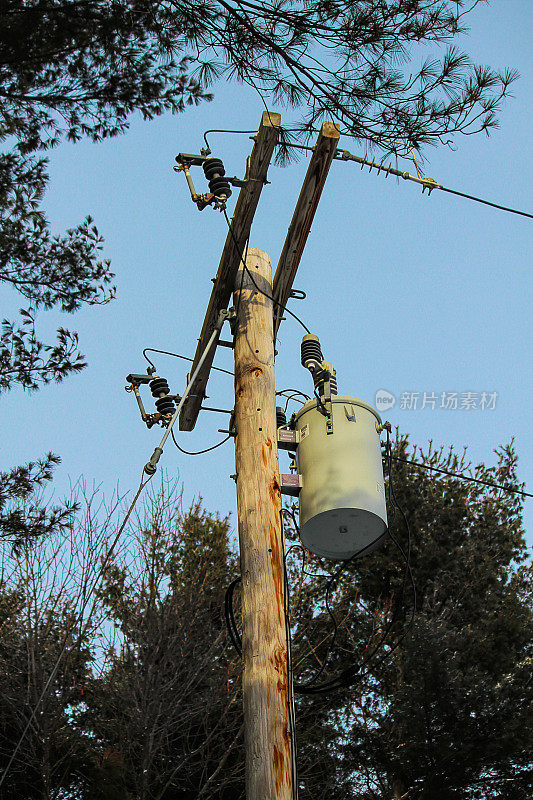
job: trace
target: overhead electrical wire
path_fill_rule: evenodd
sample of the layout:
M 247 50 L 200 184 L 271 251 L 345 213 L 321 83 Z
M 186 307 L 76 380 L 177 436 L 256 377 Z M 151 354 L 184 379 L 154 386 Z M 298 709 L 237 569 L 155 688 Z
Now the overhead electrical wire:
M 369 166 L 369 172 L 376 168 L 378 175 L 381 171 L 387 178 L 389 174 L 420 184 L 423 192 L 428 188 L 428 196 L 436 189 L 458 196 L 507 212 L 533 219 L 533 214 L 497 203 L 454 189 L 445 186 L 428 177 L 411 175 L 408 171 L 399 170 L 390 164 L 386 166 L 384 162 L 376 163 L 361 156 L 356 156 L 347 150 L 339 149 L 334 156 L 335 160 L 355 162 L 361 164 L 361 169 L 365 166 Z M 289 142 L 285 142 L 282 146 L 307 151 L 315 151 L 312 147 Z
M 144 357 L 155 370 L 155 366 L 145 353 L 149 352 L 155 352 L 175 357 L 189 362 L 194 364 L 194 359 L 186 356 L 169 351 L 159 349 L 155 348 L 148 347 L 143 349 L 142 353 Z M 234 377 L 234 373 L 230 371 L 216 366 L 212 366 L 211 369 Z
M 378 173 L 383 172 L 386 177 L 390 174 L 422 185 L 422 191 L 428 188 L 428 196 L 435 189 L 459 196 L 504 211 L 533 219 L 533 214 L 502 205 L 453 189 L 444 186 L 438 183 L 433 178 L 413 176 L 409 172 L 400 170 L 389 165 L 386 167 L 382 161 L 378 164 L 363 157 L 353 155 L 348 150 L 338 150 L 335 157 L 337 160 L 352 161 L 361 164 L 361 170 L 364 166 L 368 166 L 370 172 L 374 167 Z M 298 147 L 298 145 L 288 145 Z
M 431 470 L 467 481 L 483 485 L 511 493 L 521 495 L 527 497 L 533 497 L 533 494 L 523 490 L 505 486 L 481 479 L 466 475 L 462 473 L 458 473 L 438 467 L 402 458 L 398 456 L 391 455 L 390 457 L 394 460 L 424 469 Z
M 218 129 L 209 129 L 204 132 L 203 137 L 208 151 L 211 153 L 211 149 L 208 142 L 207 138 L 207 134 L 214 133 L 240 134 L 257 134 L 257 130 L 240 130 Z
M 311 399 L 310 396 L 298 389 L 287 388 L 279 391 L 276 391 L 276 395 L 281 396 L 288 397 L 287 393 L 291 393 L 290 399 L 292 399 L 293 395 L 299 395 L 304 398 L 304 401 L 307 401 Z
M 386 167 L 383 162 L 376 164 L 374 160 L 371 161 L 361 156 L 357 156 L 344 149 L 338 149 L 335 155 L 335 160 L 352 161 L 361 164 L 361 169 L 368 165 L 370 172 L 374 167 L 378 173 L 383 172 L 386 177 L 390 174 L 422 185 L 422 190 L 428 189 L 428 196 L 435 189 L 474 201 L 496 209 L 533 219 L 533 214 L 484 199 L 440 184 L 431 178 L 419 175 L 413 176 L 408 172 L 394 168 L 391 163 Z M 204 141 L 210 150 L 206 137 L 206 133 L 222 133 L 245 134 L 257 133 L 255 131 L 213 129 L 204 132 Z M 282 141 L 279 146 L 313 152 L 315 148 L 311 146 L 298 144 L 294 142 Z M 280 128 L 285 133 L 301 133 L 300 129 Z M 413 156 L 413 160 L 418 172 L 418 166 Z

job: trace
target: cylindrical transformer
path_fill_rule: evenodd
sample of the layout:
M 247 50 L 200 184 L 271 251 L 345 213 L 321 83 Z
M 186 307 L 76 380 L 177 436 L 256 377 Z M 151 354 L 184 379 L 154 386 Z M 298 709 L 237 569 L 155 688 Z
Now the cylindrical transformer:
M 315 399 L 306 402 L 295 418 L 299 441 L 297 447 L 297 468 L 303 484 L 299 496 L 300 522 L 300 534 L 302 542 L 311 552 L 326 558 L 344 560 L 359 554 L 365 555 L 379 545 L 386 535 L 387 519 L 380 441 L 377 426 L 381 424 L 381 418 L 371 405 L 357 398 L 336 395 L 331 397 L 332 426 L 327 427 L 323 408 L 319 408 Z

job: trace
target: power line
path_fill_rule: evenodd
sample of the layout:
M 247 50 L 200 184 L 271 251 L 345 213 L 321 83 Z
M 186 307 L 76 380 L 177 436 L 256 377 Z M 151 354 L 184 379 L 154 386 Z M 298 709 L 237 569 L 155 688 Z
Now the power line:
M 339 149 L 335 156 L 335 160 L 354 161 L 364 166 L 369 166 L 370 171 L 374 168 L 379 172 L 383 171 L 386 177 L 390 174 L 422 185 L 422 190 L 428 189 L 428 196 L 435 189 L 459 196 L 500 210 L 533 219 L 533 214 L 506 206 L 457 190 L 446 187 L 438 183 L 433 179 L 428 177 L 413 176 L 409 172 L 399 170 L 390 164 L 386 167 L 382 161 L 378 164 L 363 157 L 354 155 L 348 151 Z M 206 137 L 206 133 L 222 133 L 245 134 L 255 133 L 253 131 L 212 129 L 205 132 L 204 139 L 208 148 L 209 146 Z M 288 147 L 313 152 L 313 147 L 286 141 L 280 144 L 284 147 Z M 282 129 L 284 133 L 300 132 L 296 129 Z
M 155 348 L 147 347 L 143 349 L 142 353 L 145 358 L 151 366 L 155 369 L 155 366 L 145 353 L 149 352 L 155 352 L 175 357 L 189 362 L 194 364 L 194 359 L 180 354 L 169 351 L 159 349 Z M 229 375 L 233 377 L 234 373 L 230 371 L 216 366 L 211 366 L 212 369 Z
M 434 189 L 436 189 L 459 196 L 496 208 L 496 209 L 524 216 L 533 219 L 533 214 L 505 206 L 453 189 L 444 186 L 438 183 L 433 178 L 413 176 L 409 172 L 400 170 L 395 168 L 390 163 L 387 167 L 382 161 L 378 164 L 363 157 L 357 156 L 352 154 L 346 150 L 338 150 L 335 157 L 337 160 L 352 161 L 361 164 L 361 170 L 364 166 L 368 166 L 370 172 L 374 167 L 378 173 L 383 172 L 386 178 L 390 174 L 420 184 L 423 192 L 428 188 L 428 197 Z M 288 145 L 299 148 L 298 145 Z
M 211 149 L 209 143 L 207 139 L 207 134 L 214 133 L 240 134 L 257 134 L 257 130 L 240 130 L 218 129 L 209 129 L 204 132 L 203 136 L 206 146 L 211 154 Z
M 476 483 L 505 491 L 510 493 L 522 495 L 528 497 L 533 497 L 533 494 L 526 491 L 505 486 L 481 479 L 454 472 L 443 468 L 417 462 L 392 455 L 392 459 L 411 465 L 434 471 L 464 480 Z

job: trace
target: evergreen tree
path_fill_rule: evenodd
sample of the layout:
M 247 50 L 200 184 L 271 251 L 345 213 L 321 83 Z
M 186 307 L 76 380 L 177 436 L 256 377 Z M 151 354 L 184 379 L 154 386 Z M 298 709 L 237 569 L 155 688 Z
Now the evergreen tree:
M 533 792 L 531 707 L 533 690 L 530 679 L 533 662 L 533 576 L 523 536 L 520 496 L 404 463 L 414 459 L 451 472 L 465 472 L 483 481 L 520 489 L 516 476 L 516 454 L 511 446 L 499 450 L 497 467 L 478 466 L 472 473 L 464 457 L 436 450 L 407 452 L 407 439 L 398 439 L 393 462 L 394 491 L 401 511 L 389 505 L 390 538 L 386 546 L 359 560 L 347 563 L 330 586 L 330 609 L 338 626 L 333 647 L 329 648 L 334 627 L 330 614 L 316 604 L 320 594 L 324 597 L 325 579 L 306 578 L 295 633 L 295 660 L 308 656 L 298 680 L 308 682 L 322 663 L 326 665 L 313 687 L 343 676 L 336 690 L 299 699 L 300 718 L 313 715 L 321 728 L 311 742 L 303 729 L 300 739 L 301 777 L 306 788 L 301 797 L 320 797 L 326 781 L 342 789 L 342 797 L 378 800 L 403 797 L 416 800 L 527 800 Z M 321 750 L 329 742 L 335 753 L 329 776 L 325 778 Z M 408 557 L 416 590 L 416 612 L 413 619 L 413 588 L 400 549 Z M 311 559 L 310 572 L 329 566 L 322 560 Z
M 63 531 L 68 527 L 77 508 L 76 503 L 68 503 L 50 508 L 42 502 L 40 494 L 43 487 L 51 480 L 53 468 L 61 460 L 50 452 L 44 459 L 4 472 L 0 472 L 0 541 L 8 543 L 15 553 L 21 549 L 23 543 Z
M 475 66 L 453 46 L 417 65 L 409 63 L 417 45 L 447 45 L 462 31 L 467 13 L 461 0 L 320 0 L 281 3 L 276 0 L 113 0 L 2 0 L 0 6 L 0 136 L 11 149 L 0 154 L 0 280 L 14 287 L 29 304 L 20 322 L 5 321 L 0 343 L 1 390 L 18 383 L 28 389 L 77 371 L 85 365 L 74 334 L 61 327 L 55 345 L 40 342 L 34 328 L 37 310 L 55 308 L 70 313 L 87 304 L 106 303 L 114 294 L 109 262 L 101 259 L 101 238 L 90 218 L 64 234 L 53 237 L 40 205 L 48 179 L 45 151 L 65 138 L 74 142 L 82 136 L 95 141 L 124 132 L 133 111 L 148 119 L 167 111 L 178 112 L 211 97 L 207 89 L 219 79 L 232 79 L 251 86 L 270 104 L 287 103 L 303 111 L 296 129 L 306 133 L 325 116 L 341 123 L 342 130 L 377 147 L 404 153 L 430 143 L 449 142 L 457 132 L 489 131 L 496 123 L 495 112 L 515 75 Z
M 242 781 L 242 721 L 239 668 L 233 659 L 228 659 L 223 612 L 224 591 L 236 567 L 228 545 L 228 520 L 207 514 L 198 502 L 184 515 L 175 507 L 176 497 L 163 489 L 156 498 L 138 538 L 140 554 L 135 566 L 114 564 L 107 575 L 101 598 L 119 629 L 120 646 L 110 654 L 109 665 L 102 678 L 91 682 L 86 721 L 97 744 L 95 767 L 84 789 L 87 798 L 130 797 L 134 800 L 192 800 L 198 798 L 234 799 Z

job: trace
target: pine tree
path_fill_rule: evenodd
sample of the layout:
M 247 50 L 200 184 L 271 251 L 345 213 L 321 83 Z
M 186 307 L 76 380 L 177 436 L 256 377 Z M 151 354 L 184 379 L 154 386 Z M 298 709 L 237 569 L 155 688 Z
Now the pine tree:
M 335 642 L 329 649 L 334 628 L 330 614 L 316 600 L 324 594 L 326 579 L 307 578 L 295 632 L 295 659 L 307 657 L 298 679 L 307 683 L 325 662 L 326 667 L 312 687 L 344 675 L 336 690 L 299 699 L 300 717 L 312 716 L 322 721 L 319 734 L 310 742 L 303 727 L 300 774 L 309 797 L 319 797 L 327 780 L 343 790 L 343 797 L 379 800 L 404 797 L 415 800 L 526 800 L 533 792 L 531 707 L 533 698 L 530 678 L 533 659 L 532 568 L 528 561 L 521 521 L 521 496 L 404 463 L 408 459 L 518 490 L 514 447 L 500 448 L 496 467 L 479 466 L 471 472 L 465 457 L 432 449 L 407 453 L 408 440 L 400 437 L 394 451 L 393 478 L 396 501 L 389 506 L 390 534 L 388 544 L 368 557 L 346 564 L 330 587 L 329 605 L 337 626 Z M 326 777 L 320 750 L 329 742 L 336 755 Z M 410 575 L 405 573 L 404 555 L 408 558 L 416 591 L 416 611 Z M 329 565 L 313 558 L 307 570 L 313 573 Z
M 41 343 L 34 327 L 38 310 L 54 308 L 70 313 L 85 305 L 107 303 L 114 295 L 110 262 L 101 259 L 102 240 L 90 217 L 62 235 L 53 236 L 40 205 L 48 181 L 46 151 L 63 140 L 76 141 L 85 136 L 95 142 L 124 132 L 134 111 L 148 120 L 167 111 L 178 112 L 211 98 L 209 87 L 224 78 L 252 86 L 270 107 L 284 103 L 301 109 L 295 131 L 306 134 L 325 117 L 338 121 L 343 131 L 375 147 L 402 153 L 432 143 L 450 142 L 457 133 L 487 132 L 496 125 L 495 113 L 516 74 L 472 65 L 467 56 L 452 46 L 417 65 L 409 63 L 418 45 L 447 45 L 463 30 L 468 11 L 460 0 L 309 0 L 289 4 L 270 0 L 194 0 L 43 0 L 2 0 L 0 8 L 0 135 L 10 149 L 0 153 L 0 280 L 16 289 L 28 303 L 20 322 L 5 321 L 0 343 L 0 390 L 19 384 L 28 390 L 80 370 L 84 365 L 75 334 L 61 327 L 55 344 Z

